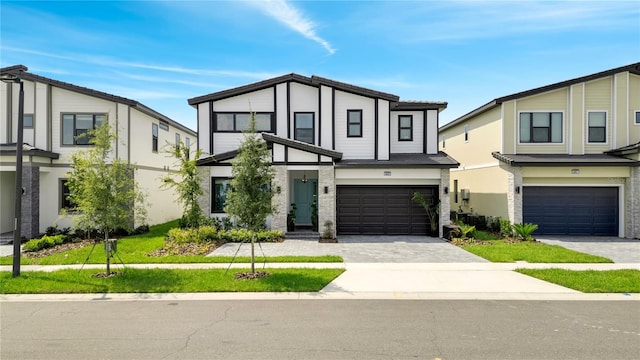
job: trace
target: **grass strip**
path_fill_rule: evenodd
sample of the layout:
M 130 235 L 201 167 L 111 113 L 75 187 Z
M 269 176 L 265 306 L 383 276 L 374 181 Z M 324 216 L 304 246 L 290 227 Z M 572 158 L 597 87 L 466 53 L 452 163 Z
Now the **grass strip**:
M 640 293 L 640 270 L 627 269 L 621 270 L 609 270 L 605 271 L 587 270 L 579 271 L 553 268 L 551 269 L 516 269 L 517 272 L 572 289 L 587 293 Z
M 477 244 L 461 245 L 463 249 L 488 260 L 492 262 L 506 262 L 525 261 L 531 263 L 613 263 L 613 261 L 603 257 L 586 254 L 567 249 L 556 245 L 550 245 L 538 242 L 528 242 L 508 243 L 503 240 L 492 240 L 490 245 Z
M 269 276 L 253 280 L 234 280 L 235 273 L 249 271 L 245 269 L 232 269 L 225 275 L 225 269 L 194 270 L 190 269 L 126 269 L 118 275 L 107 278 L 100 278 L 92 275 L 105 271 L 96 269 L 79 271 L 70 269 L 53 272 L 23 272 L 18 278 L 12 278 L 10 272 L 0 272 L 0 294 L 51 294 L 74 293 L 176 293 L 199 292 L 317 292 L 342 273 L 345 269 L 306 269 L 288 268 L 286 269 L 268 269 Z

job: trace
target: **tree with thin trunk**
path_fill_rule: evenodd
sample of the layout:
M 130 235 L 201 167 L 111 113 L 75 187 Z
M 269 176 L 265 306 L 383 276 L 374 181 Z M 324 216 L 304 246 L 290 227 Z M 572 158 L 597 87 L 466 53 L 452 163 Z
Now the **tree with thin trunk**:
M 266 218 L 274 212 L 272 202 L 273 194 L 271 186 L 274 174 L 271 165 L 271 154 L 265 142 L 255 129 L 255 114 L 252 113 L 250 117 L 249 131 L 245 132 L 244 138 L 239 148 L 238 154 L 232 164 L 232 177 L 230 189 L 227 193 L 225 212 L 234 217 L 239 224 L 252 232 L 251 245 L 251 273 L 255 275 L 254 247 L 257 232 L 265 226 Z
M 191 149 L 182 142 L 178 144 L 168 144 L 169 148 L 166 152 L 176 159 L 180 169 L 175 173 L 170 173 L 162 178 L 163 183 L 162 188 L 173 188 L 176 192 L 178 196 L 178 200 L 183 206 L 183 215 L 181 221 L 181 226 L 189 228 L 196 228 L 202 225 L 204 218 L 202 210 L 199 203 L 199 197 L 204 194 L 202 187 L 202 180 L 197 167 L 197 158 L 198 160 L 203 152 L 199 149 L 196 150 L 193 157 L 191 155 Z
M 112 156 L 112 145 L 117 140 L 107 120 L 94 129 L 81 136 L 90 136 L 89 143 L 94 146 L 86 150 L 75 152 L 72 156 L 72 171 L 68 173 L 67 183 L 70 191 L 69 199 L 75 207 L 73 211 L 76 228 L 88 231 L 95 230 L 104 237 L 106 260 L 106 270 L 107 276 L 111 274 L 110 268 L 111 248 L 108 242 L 109 237 L 114 231 L 122 229 L 128 231 L 133 231 L 136 222 L 141 223 L 145 220 L 146 212 L 144 205 L 145 198 L 134 178 L 134 168 L 123 160 Z

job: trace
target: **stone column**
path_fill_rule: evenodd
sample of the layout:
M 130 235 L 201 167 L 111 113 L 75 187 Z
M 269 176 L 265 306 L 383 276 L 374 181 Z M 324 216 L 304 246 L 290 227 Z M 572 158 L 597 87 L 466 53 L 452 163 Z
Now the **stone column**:
M 440 179 L 439 194 L 440 202 L 439 225 L 439 237 L 443 238 L 443 226 L 450 225 L 450 195 L 444 193 L 444 187 L 450 188 L 450 168 L 445 169 L 441 169 L 440 174 Z
M 275 174 L 274 175 L 273 184 L 275 192 L 272 200 L 273 204 L 274 212 L 271 218 L 271 229 L 286 232 L 287 230 L 287 218 L 289 198 L 288 199 L 289 194 L 288 187 L 289 189 L 288 172 L 285 165 L 276 165 L 278 166 L 273 166 Z
M 522 214 L 522 200 L 523 190 L 522 185 L 523 181 L 522 176 L 522 172 L 520 167 L 509 166 L 505 168 L 508 174 L 507 194 L 508 208 L 508 216 L 512 224 L 518 223 L 522 223 L 523 219 Z M 515 193 L 517 188 L 519 188 L 519 193 Z
M 30 163 L 25 163 L 23 168 L 22 179 L 22 186 L 24 190 L 22 198 L 21 236 L 27 239 L 30 239 L 38 236 L 40 232 L 39 229 L 39 197 L 40 193 L 39 188 L 39 167 L 35 166 Z
M 625 193 L 626 202 L 625 206 L 626 210 L 625 217 L 626 223 L 624 236 L 630 238 L 636 238 L 640 239 L 640 167 L 631 167 L 631 176 L 626 180 Z
M 325 222 L 330 220 L 333 224 L 332 227 L 334 237 L 336 230 L 336 197 L 335 174 L 333 165 L 320 165 L 318 173 L 318 231 L 322 234 L 325 228 Z M 325 187 L 327 188 L 328 192 L 324 192 Z

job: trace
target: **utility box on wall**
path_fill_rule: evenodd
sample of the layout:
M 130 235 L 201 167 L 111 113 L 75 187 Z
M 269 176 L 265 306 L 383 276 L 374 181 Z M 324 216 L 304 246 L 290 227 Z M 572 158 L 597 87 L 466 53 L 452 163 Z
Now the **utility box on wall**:
M 470 190 L 468 189 L 461 189 L 461 199 L 464 201 L 468 201 L 470 198 Z

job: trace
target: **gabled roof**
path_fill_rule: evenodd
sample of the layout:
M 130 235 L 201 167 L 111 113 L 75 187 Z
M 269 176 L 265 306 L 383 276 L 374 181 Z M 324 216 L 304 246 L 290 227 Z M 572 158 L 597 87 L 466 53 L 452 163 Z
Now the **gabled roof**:
M 567 87 L 572 85 L 597 79 L 613 75 L 618 73 L 627 72 L 637 75 L 640 75 L 640 62 L 604 71 L 564 81 L 516 93 L 495 99 L 448 123 L 442 126 L 439 130 L 444 130 L 465 121 L 470 118 L 485 112 L 507 101 L 518 99 L 551 91 Z
M 318 146 L 295 140 L 293 140 L 281 137 L 268 133 L 260 133 L 270 149 L 274 143 L 287 146 L 295 149 L 329 157 L 336 161 L 340 161 L 342 157 L 342 153 L 333 150 L 329 150 Z M 210 165 L 232 159 L 236 157 L 238 153 L 238 150 L 235 150 L 213 155 L 197 160 L 197 166 L 203 166 Z
M 23 143 L 23 156 L 35 156 L 48 158 L 53 159 L 59 159 L 59 153 L 52 152 L 34 147 L 27 143 Z M 15 156 L 17 148 L 15 143 L 6 143 L 4 144 L 0 144 L 0 155 L 11 155 Z
M 209 101 L 214 101 L 265 89 L 281 83 L 291 82 L 295 82 L 311 86 L 318 87 L 322 85 L 333 87 L 339 90 L 359 95 L 375 98 L 379 98 L 394 102 L 399 101 L 399 96 L 365 88 L 329 79 L 314 75 L 310 77 L 292 73 L 269 79 L 209 94 L 188 99 L 189 105 L 195 105 Z
M 27 72 L 28 68 L 23 65 L 15 65 L 10 67 L 0 68 L 0 75 L 8 74 L 18 77 L 22 79 L 51 85 L 55 87 L 83 94 L 102 99 L 128 105 L 135 108 L 149 116 L 169 123 L 173 126 L 190 133 L 195 136 L 196 132 L 166 116 L 134 100 L 88 88 L 64 82 Z
M 493 157 L 504 163 L 515 166 L 537 166 L 546 167 L 569 166 L 580 166 L 584 167 L 601 166 L 640 166 L 640 162 L 631 159 L 604 154 L 567 155 L 563 154 L 502 154 L 499 152 L 492 152 Z
M 415 168 L 419 167 L 430 168 L 457 168 L 459 163 L 442 151 L 437 154 L 409 153 L 393 153 L 389 155 L 389 160 L 361 159 L 355 159 L 343 160 L 339 163 L 336 164 L 336 167 L 351 168 L 369 168 L 373 167 L 396 168 Z

